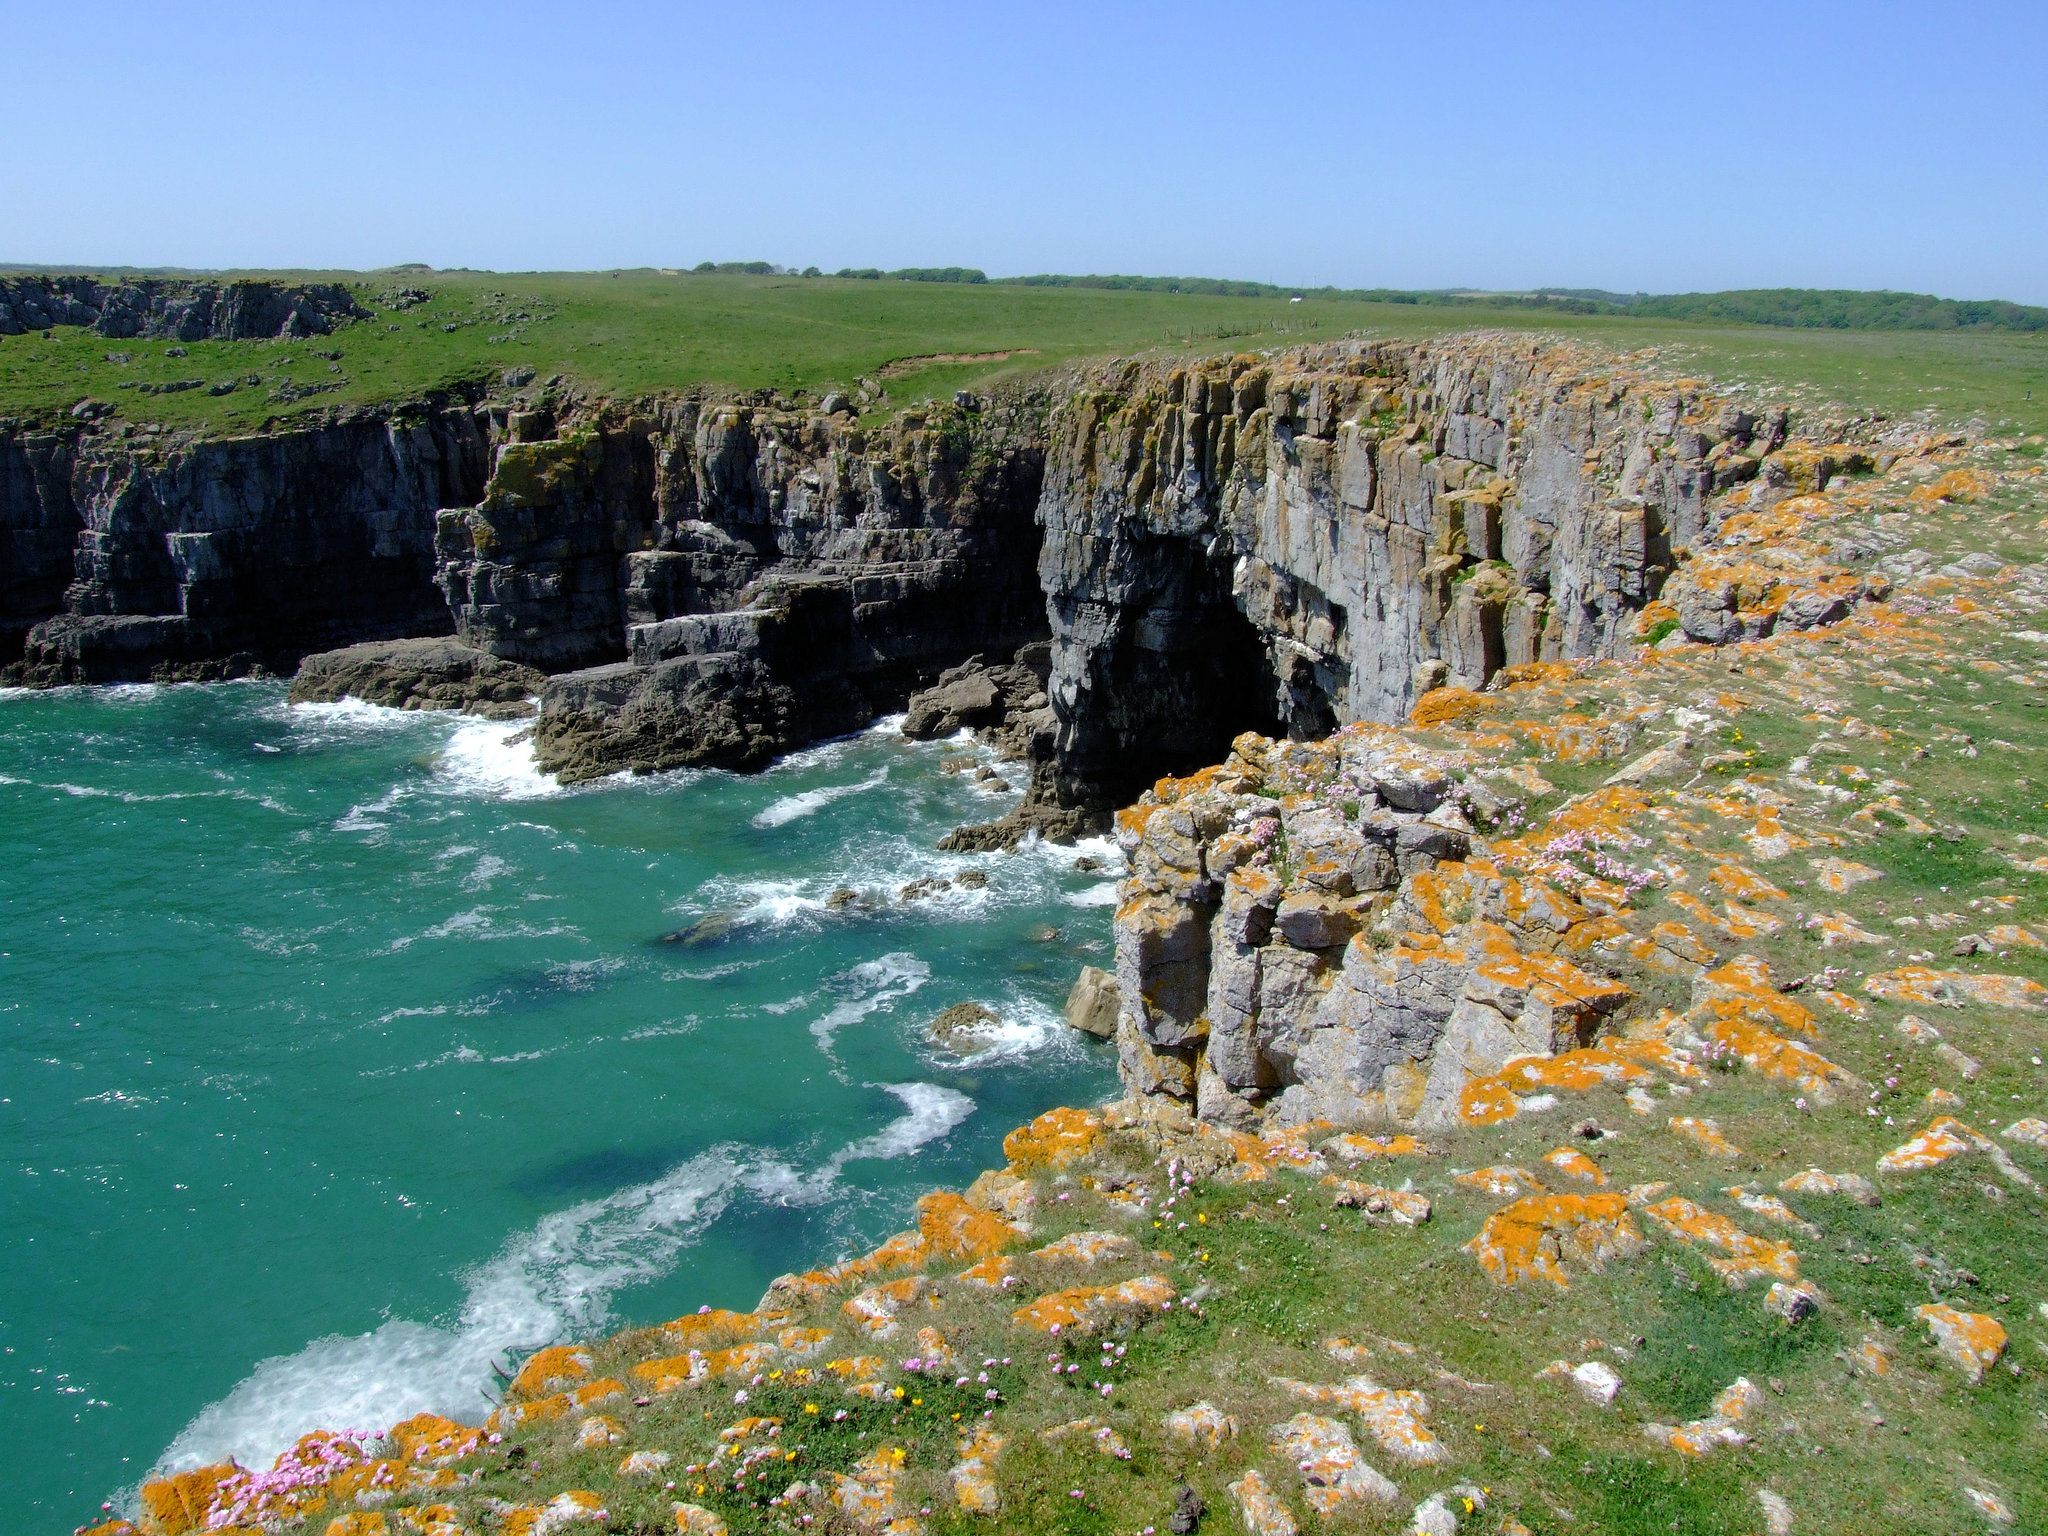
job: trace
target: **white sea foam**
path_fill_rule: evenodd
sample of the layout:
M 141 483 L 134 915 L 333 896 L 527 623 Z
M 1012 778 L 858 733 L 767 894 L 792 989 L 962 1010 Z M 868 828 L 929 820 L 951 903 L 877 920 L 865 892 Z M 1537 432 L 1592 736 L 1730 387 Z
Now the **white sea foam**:
M 1041 1000 L 1013 988 L 993 1009 L 998 1021 L 975 1029 L 976 1048 L 962 1057 L 943 1052 L 932 1052 L 934 1063 L 949 1070 L 984 1068 L 999 1059 L 1039 1054 L 1046 1051 L 1074 1047 L 1079 1034 L 1067 1028 L 1061 1014 Z
M 753 817 L 751 825 L 761 828 L 774 828 L 811 815 L 824 807 L 844 798 L 882 785 L 888 781 L 889 771 L 886 765 L 860 781 L 820 788 L 783 797 Z
M 394 1318 L 366 1335 L 318 1338 L 293 1355 L 264 1359 L 235 1389 L 194 1417 L 157 1462 L 157 1475 L 235 1458 L 246 1466 L 266 1466 L 299 1436 L 316 1428 L 382 1429 L 423 1410 L 474 1423 L 488 1411 L 493 1369 L 511 1355 L 565 1338 L 590 1337 L 609 1325 L 614 1294 L 663 1276 L 741 1190 L 790 1203 L 812 1204 L 828 1198 L 844 1165 L 857 1159 L 898 1159 L 949 1133 L 974 1110 L 966 1095 L 928 1083 L 880 1084 L 904 1103 L 906 1113 L 877 1133 L 848 1144 L 809 1175 L 736 1147 L 717 1148 L 685 1162 L 658 1179 L 556 1212 L 507 1242 L 494 1258 L 465 1275 L 467 1294 L 457 1319 L 447 1327 Z
M 444 786 L 457 792 L 510 800 L 536 799 L 562 794 L 564 787 L 537 767 L 529 729 L 515 722 L 469 720 L 450 735 L 437 766 L 437 776 Z
M 1067 905 L 1083 909 L 1115 906 L 1118 902 L 1118 882 L 1111 881 L 1089 886 L 1078 892 L 1061 893 L 1060 900 Z
M 348 697 L 338 701 L 293 703 L 286 706 L 285 718 L 303 725 L 321 725 L 354 728 L 388 728 L 393 726 L 418 723 L 428 717 L 417 711 L 407 711 Z
M 348 812 L 334 823 L 334 831 L 378 835 L 387 831 L 387 824 L 377 818 L 395 809 L 408 795 L 407 787 L 401 785 L 393 788 L 375 800 L 352 806 Z
M 828 1161 L 824 1170 L 834 1176 L 848 1163 L 860 1159 L 891 1160 L 907 1156 L 929 1142 L 943 1138 L 975 1112 L 974 1101 L 963 1093 L 926 1082 L 878 1085 L 904 1102 L 907 1113 L 875 1134 L 850 1144 Z
M 922 987 L 931 977 L 930 967 L 911 953 L 894 952 L 856 966 L 827 980 L 826 989 L 841 999 L 809 1026 L 823 1051 L 830 1054 L 836 1033 Z

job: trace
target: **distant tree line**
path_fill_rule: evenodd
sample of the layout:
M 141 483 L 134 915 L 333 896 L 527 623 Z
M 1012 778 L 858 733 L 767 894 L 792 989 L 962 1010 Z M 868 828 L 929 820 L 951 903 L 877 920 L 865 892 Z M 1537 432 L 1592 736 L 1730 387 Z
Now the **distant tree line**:
M 1193 277 L 1045 274 L 989 279 L 982 269 L 951 266 L 893 269 L 843 268 L 832 274 L 836 278 L 1158 292 L 1241 298 L 1293 298 L 1459 308 L 1528 309 L 1579 315 L 1618 315 L 1784 327 L 1860 330 L 1994 330 L 2032 332 L 2048 330 L 2048 309 L 2000 300 L 1964 301 L 1896 291 L 1765 289 L 1667 295 L 1625 294 L 1593 289 L 1544 288 L 1515 292 L 1318 287 L 1294 288 L 1259 282 Z M 706 263 L 690 269 L 696 273 L 823 276 L 817 266 L 797 270 L 761 261 Z

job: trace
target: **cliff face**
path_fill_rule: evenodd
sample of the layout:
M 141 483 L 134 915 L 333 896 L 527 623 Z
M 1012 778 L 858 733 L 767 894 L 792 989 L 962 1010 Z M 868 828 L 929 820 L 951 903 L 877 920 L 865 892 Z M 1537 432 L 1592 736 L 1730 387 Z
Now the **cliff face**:
M 1159 768 L 1213 761 L 1240 728 L 1312 737 L 1346 721 L 1398 719 L 1421 690 L 1446 680 L 1477 689 L 1504 665 L 1616 653 L 1634 620 L 1707 529 L 1709 496 L 1751 478 L 1785 434 L 1784 412 L 1762 418 L 1693 384 L 1660 382 L 1600 365 L 1573 347 L 1490 336 L 1427 344 L 1350 344 L 1184 366 L 1118 364 L 1089 377 L 1057 410 L 1049 443 L 1040 569 L 1055 639 L 1052 697 L 1059 720 L 1056 760 L 1040 766 L 1039 795 L 1065 803 L 1121 801 Z
M 0 525 L 20 563 L 11 563 L 3 618 L 25 680 L 37 683 L 97 682 L 289 669 L 303 652 L 363 638 L 447 633 L 450 619 L 432 583 L 434 513 L 439 506 L 477 494 L 488 462 L 488 441 L 466 408 L 409 418 L 373 418 L 289 433 L 193 444 L 165 444 L 87 436 L 0 440 Z
M 1220 765 L 1155 783 L 1116 822 L 1129 867 L 1116 922 L 1119 1063 L 1126 1086 L 1230 1125 L 1395 1122 L 1432 1128 L 1512 1117 L 1519 1094 L 1623 1078 L 1668 1048 L 1777 1049 L 1720 1029 L 1731 996 L 1767 1022 L 1777 993 L 1737 967 L 1715 969 L 1723 948 L 1779 934 L 1810 949 L 1885 942 L 1843 915 L 1799 914 L 1803 930 L 1740 902 L 1792 902 L 1805 877 L 1761 875 L 1734 860 L 1795 863 L 1835 898 L 1877 871 L 1819 851 L 1877 843 L 1886 831 L 1936 832 L 1899 799 L 1905 783 L 1864 767 L 1814 768 L 1823 754 L 1869 753 L 1893 733 L 1842 714 L 1844 698 L 1815 679 L 1852 673 L 1848 654 L 1877 652 L 1904 628 L 1884 602 L 1899 579 L 1907 613 L 1981 613 L 1991 578 L 2020 580 L 2032 605 L 2042 576 L 1960 543 L 1970 536 L 1925 509 L 1992 493 L 1991 476 L 1953 468 L 1959 438 L 1868 448 L 1788 442 L 1707 507 L 1663 596 L 1634 611 L 1635 635 L 1615 628 L 1627 604 L 1581 606 L 1601 645 L 1630 644 L 1615 666 L 1526 660 L 1422 693 L 1403 725 L 1353 722 L 1314 742 L 1240 735 Z M 1774 781 L 1748 742 L 1769 722 L 1791 769 Z M 1869 660 L 1888 695 L 1929 685 Z M 1914 525 L 1941 556 L 1900 549 Z M 1651 1015 L 1690 988 L 1691 1013 Z M 1585 787 L 1566 799 L 1550 774 Z M 1832 1092 L 1825 1072 L 1803 1091 Z
M 1788 418 L 1553 343 L 1485 335 L 1425 344 L 1353 343 L 1183 365 L 1117 362 L 1037 394 L 927 406 L 878 425 L 770 395 L 587 406 L 550 394 L 215 443 L 177 444 L 86 420 L 65 434 L 0 438 L 0 527 L 14 556 L 0 601 L 29 682 L 217 675 L 292 664 L 307 650 L 385 638 L 454 635 L 475 656 L 549 673 L 536 734 L 543 763 L 569 776 L 700 763 L 743 766 L 902 706 L 911 691 L 975 655 L 998 666 L 1051 629 L 1046 694 L 997 724 L 1032 757 L 1032 794 L 1024 810 L 994 827 L 962 830 L 972 847 L 1073 830 L 1165 770 L 1216 760 L 1240 729 L 1313 739 L 1347 722 L 1397 719 L 1431 687 L 1483 688 L 1505 666 L 1616 654 L 1665 630 L 1719 643 L 1837 619 L 1870 592 L 1844 571 L 1795 591 L 1771 565 L 1784 554 L 1715 543 L 1730 508 L 1769 506 L 1875 462 L 1865 447 L 1786 441 Z M 361 655 L 322 677 L 366 677 Z
M 646 413 L 560 425 L 539 416 L 515 416 L 479 504 L 440 516 L 440 579 L 461 638 L 480 649 L 552 670 L 535 739 L 544 765 L 569 776 L 700 763 L 751 767 L 816 737 L 853 729 L 894 708 L 947 665 L 978 652 L 1007 654 L 1044 633 L 1044 610 L 1031 573 L 1040 472 L 1038 404 L 968 401 L 906 413 L 884 429 L 863 429 L 851 416 L 736 403 L 667 402 Z

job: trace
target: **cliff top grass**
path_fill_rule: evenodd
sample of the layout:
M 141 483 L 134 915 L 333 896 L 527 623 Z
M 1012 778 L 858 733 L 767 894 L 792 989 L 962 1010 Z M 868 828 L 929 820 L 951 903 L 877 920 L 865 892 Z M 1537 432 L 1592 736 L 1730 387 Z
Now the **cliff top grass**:
M 1605 910 L 1576 918 L 1545 958 L 1609 968 L 1636 1001 L 1576 1059 L 1528 1058 L 1469 1093 L 1452 1125 L 1369 1136 L 1314 1125 L 1260 1140 L 1147 1107 L 1052 1111 L 1006 1140 L 1009 1168 L 922 1206 L 917 1227 L 864 1256 L 777 1284 L 759 1312 L 709 1311 L 527 1360 L 488 1434 L 423 1416 L 378 1445 L 309 1441 L 268 1481 L 208 1468 L 146 1492 L 152 1531 L 181 1536 L 216 1515 L 335 1536 L 458 1536 L 585 1531 L 933 1536 L 1014 1530 L 1130 1536 L 1174 1530 L 1495 1533 L 1920 1533 L 2041 1529 L 2048 1516 L 2048 1223 L 2048 856 L 2048 804 L 2033 765 L 2048 746 L 2048 486 L 2038 441 L 1925 444 L 1890 467 L 1783 503 L 1730 536 L 1878 545 L 1897 589 L 1837 625 L 1727 647 L 1650 645 L 1620 661 L 1531 666 L 1487 694 L 1427 695 L 1406 735 L 1416 752 L 1464 753 L 1476 774 L 1522 798 L 1490 857 Z M 1243 739 L 1233 761 L 1304 797 L 1325 747 Z M 1684 725 L 1683 768 L 1650 773 L 1644 748 Z M 1480 870 L 1434 870 L 1439 895 Z
M 284 281 L 346 281 L 375 317 L 343 324 L 329 337 L 227 341 L 111 340 L 81 326 L 0 338 L 0 418 L 47 425 L 87 398 L 113 406 L 115 422 L 231 435 L 448 392 L 498 390 L 525 370 L 591 397 L 630 398 L 699 388 L 819 393 L 873 379 L 892 407 L 1017 379 L 1078 359 L 1115 353 L 1217 354 L 1363 334 L 1409 338 L 1486 327 L 1564 335 L 1626 351 L 1656 348 L 1662 364 L 1822 404 L 2035 431 L 2048 427 L 2048 332 L 1803 329 L 1458 303 L 1455 307 L 1367 301 L 1307 292 L 1300 298 L 1100 288 L 845 279 L 771 274 L 638 271 L 512 274 L 403 269 L 389 273 L 238 273 Z

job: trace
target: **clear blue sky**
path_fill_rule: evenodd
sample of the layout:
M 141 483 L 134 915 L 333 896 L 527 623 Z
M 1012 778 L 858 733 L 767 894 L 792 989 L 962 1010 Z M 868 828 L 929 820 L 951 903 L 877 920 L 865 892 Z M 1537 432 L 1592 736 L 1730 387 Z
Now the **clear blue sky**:
M 1662 291 L 1784 285 L 1894 288 L 2048 302 L 2048 4 L 1594 3 L 1271 5 L 732 3 L 181 3 L 76 5 L 0 0 L 7 65 L 0 95 L 0 260 L 60 263 L 367 267 L 404 261 L 512 269 L 692 264 L 701 259 L 764 259 L 798 266 L 973 264 L 997 275 L 1041 271 L 1199 274 L 1308 284 L 1513 287 L 1540 284 Z

